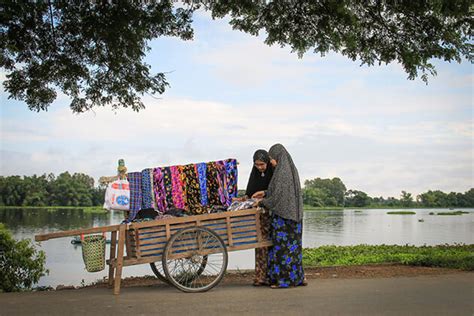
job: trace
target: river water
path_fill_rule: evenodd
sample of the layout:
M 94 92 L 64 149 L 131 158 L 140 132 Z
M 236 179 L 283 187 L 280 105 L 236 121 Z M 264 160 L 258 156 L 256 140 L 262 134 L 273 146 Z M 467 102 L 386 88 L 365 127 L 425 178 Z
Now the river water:
M 462 209 L 469 214 L 454 216 L 429 215 L 430 212 L 450 212 L 454 210 L 430 209 L 414 209 L 415 215 L 391 215 L 386 212 L 395 210 L 377 209 L 306 211 L 304 215 L 303 247 L 315 247 L 323 245 L 389 244 L 432 245 L 461 243 L 474 245 L 474 209 Z M 33 235 L 58 231 L 116 224 L 121 222 L 123 216 L 121 212 L 114 212 L 99 214 L 69 209 L 47 210 L 17 209 L 0 209 L 0 222 L 6 224 L 16 239 L 27 238 L 35 239 Z M 85 270 L 82 258 L 81 246 L 71 244 L 71 237 L 43 241 L 36 246 L 45 251 L 47 260 L 46 265 L 50 271 L 49 275 L 42 278 L 38 285 L 42 286 L 73 285 L 87 284 L 107 276 L 107 270 L 95 273 L 89 273 Z M 229 269 L 252 269 L 254 265 L 254 250 L 229 252 Z M 124 267 L 122 277 L 148 275 L 153 274 L 148 265 Z

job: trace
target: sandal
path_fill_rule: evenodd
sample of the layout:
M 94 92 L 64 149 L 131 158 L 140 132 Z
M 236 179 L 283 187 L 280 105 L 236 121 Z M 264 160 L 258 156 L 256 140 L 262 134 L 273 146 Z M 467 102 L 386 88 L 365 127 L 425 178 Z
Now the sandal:
M 300 285 L 303 286 L 307 286 L 308 284 L 307 280 L 305 277 L 304 279 Z

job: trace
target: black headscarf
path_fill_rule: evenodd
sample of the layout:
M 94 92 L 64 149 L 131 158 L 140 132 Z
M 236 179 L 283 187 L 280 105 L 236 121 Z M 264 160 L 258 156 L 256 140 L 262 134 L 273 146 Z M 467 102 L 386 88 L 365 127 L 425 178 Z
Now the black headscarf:
M 254 153 L 253 158 L 253 163 L 257 160 L 267 163 L 267 168 L 263 174 L 254 166 L 253 167 L 249 179 L 246 191 L 246 196 L 250 197 L 258 191 L 267 190 L 271 179 L 273 174 L 273 168 L 270 162 L 269 154 L 266 150 L 260 149 Z

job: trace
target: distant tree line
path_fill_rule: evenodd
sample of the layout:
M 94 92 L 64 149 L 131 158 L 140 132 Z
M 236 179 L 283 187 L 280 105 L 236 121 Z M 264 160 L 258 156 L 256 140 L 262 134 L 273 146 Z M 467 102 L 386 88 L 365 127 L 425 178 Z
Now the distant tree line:
M 0 176 L 0 205 L 9 206 L 98 206 L 103 205 L 105 188 L 100 186 L 95 188 L 93 178 L 85 174 L 64 172 L 57 177 L 53 174 L 38 176 Z M 304 184 L 303 193 L 304 204 L 315 207 L 442 207 L 474 207 L 474 187 L 464 193 L 458 193 L 454 192 L 446 193 L 439 190 L 424 192 L 415 197 L 410 193 L 402 190 L 399 197 L 371 197 L 365 192 L 353 189 L 348 190 L 340 178 L 327 179 L 317 178 L 310 180 L 306 180 Z M 241 196 L 245 191 L 239 190 Z
M 9 206 L 97 206 L 103 204 L 104 198 L 105 188 L 101 187 L 94 187 L 94 178 L 82 173 L 75 173 L 71 175 L 69 172 L 64 172 L 57 177 L 53 174 L 39 176 L 35 175 L 31 176 L 0 176 L 0 205 Z
M 454 192 L 446 193 L 439 190 L 434 191 L 430 190 L 420 194 L 415 197 L 410 193 L 403 190 L 398 198 L 394 197 L 382 198 L 384 197 L 371 197 L 366 193 L 362 191 L 352 189 L 348 190 L 340 178 L 327 179 L 318 178 L 311 180 L 306 180 L 304 184 L 303 193 L 304 204 L 316 207 L 442 207 L 474 207 L 474 187 L 464 193 L 458 193 Z

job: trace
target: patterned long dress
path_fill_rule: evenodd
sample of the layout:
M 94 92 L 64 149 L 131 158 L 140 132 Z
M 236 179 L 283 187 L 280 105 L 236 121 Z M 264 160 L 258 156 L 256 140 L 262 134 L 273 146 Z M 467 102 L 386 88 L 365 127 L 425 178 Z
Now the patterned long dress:
M 269 284 L 268 273 L 268 259 L 269 247 L 262 247 L 260 248 L 255 248 L 255 274 L 254 283 L 263 284 Z M 270 216 L 268 212 L 265 212 L 260 214 L 260 222 L 262 238 L 265 240 L 270 238 Z
M 302 285 L 304 281 L 304 272 L 302 262 L 302 222 L 296 222 L 292 220 L 286 219 L 274 214 L 271 217 L 271 238 L 274 246 L 270 248 L 268 257 L 269 281 L 271 285 L 276 285 L 280 287 L 286 287 Z

